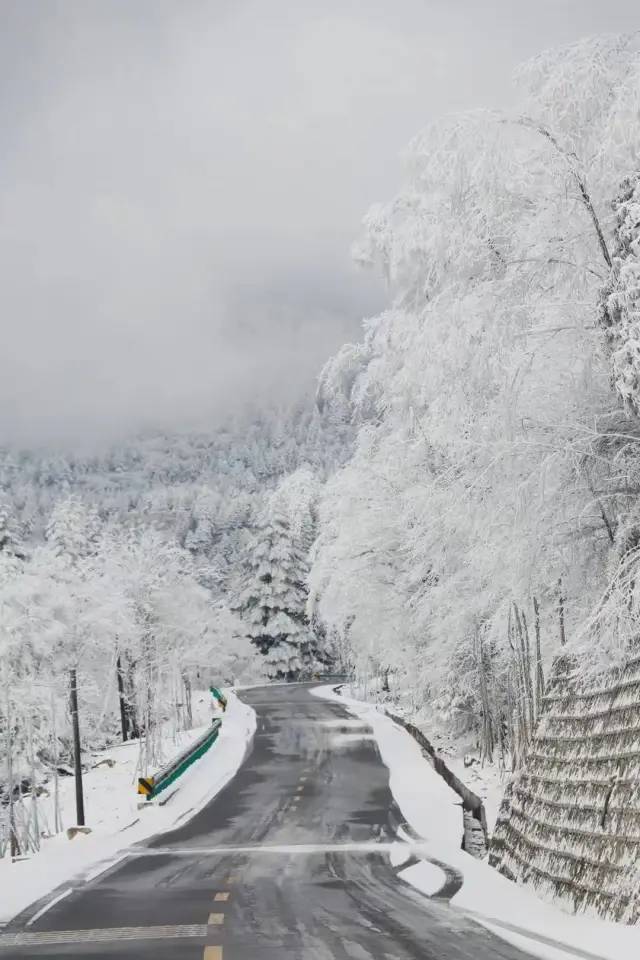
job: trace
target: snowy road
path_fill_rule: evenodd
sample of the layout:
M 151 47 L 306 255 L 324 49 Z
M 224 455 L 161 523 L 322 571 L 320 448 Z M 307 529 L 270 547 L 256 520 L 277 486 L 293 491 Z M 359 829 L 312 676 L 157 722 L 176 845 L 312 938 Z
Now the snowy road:
M 444 899 L 425 899 L 397 878 L 387 851 L 400 817 L 389 790 L 387 769 L 382 763 L 369 729 L 354 721 L 341 704 L 312 697 L 304 686 L 281 686 L 247 691 L 242 697 L 257 710 L 258 726 L 252 750 L 234 780 L 205 808 L 182 827 L 131 850 L 124 860 L 92 881 L 71 890 L 34 922 L 35 909 L 26 913 L 0 935 L 0 958 L 127 958 L 163 960 L 307 960 L 526 960 L 523 954 L 451 909 Z

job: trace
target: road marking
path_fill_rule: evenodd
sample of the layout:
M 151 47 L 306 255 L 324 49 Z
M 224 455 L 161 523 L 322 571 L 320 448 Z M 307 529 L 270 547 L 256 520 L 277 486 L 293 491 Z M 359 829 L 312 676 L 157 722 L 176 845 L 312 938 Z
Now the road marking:
M 126 858 L 126 853 L 101 863 L 93 870 L 85 874 L 84 879 L 84 883 L 90 883 L 98 877 L 119 864 Z
M 308 777 L 306 776 L 301 776 L 300 778 L 300 782 L 302 783 L 307 781 Z
M 237 882 L 238 877 L 235 875 L 229 875 L 227 878 L 227 884 L 231 885 L 232 884 L 236 882 Z
M 223 902 L 229 901 L 230 893 L 228 892 L 219 892 L 215 894 L 214 901 Z
M 159 847 L 139 849 L 131 848 L 127 854 L 132 857 L 166 857 L 164 856 L 195 858 L 204 856 L 270 854 L 300 854 L 304 855 L 312 853 L 324 854 L 328 852 L 345 853 L 386 853 L 395 849 L 400 841 L 371 841 L 367 842 L 317 843 L 296 844 L 234 845 L 224 846 L 179 848 L 169 847 Z M 426 847 L 426 841 L 422 842 L 406 842 L 405 846 L 419 855 L 424 854 Z M 227 877 L 227 883 L 235 882 L 238 877 Z
M 220 925 L 224 923 L 225 917 L 225 913 L 210 913 L 208 920 L 208 925 Z
M 192 925 L 112 928 L 82 930 L 4 933 L 0 935 L 0 949 L 9 946 L 21 946 L 59 944 L 94 943 L 127 940 L 145 940 L 175 938 L 189 938 L 206 939 L 208 929 L 205 924 Z
M 222 947 L 218 946 L 207 946 L 204 950 L 203 960 L 222 960 L 223 953 L 222 951 Z
M 304 790 L 305 789 L 303 785 L 299 785 L 301 786 L 298 786 L 296 792 L 298 793 L 302 793 Z
M 73 888 L 68 888 L 50 901 L 28 920 L 25 926 L 29 927 L 39 919 L 49 910 L 59 902 L 73 892 Z

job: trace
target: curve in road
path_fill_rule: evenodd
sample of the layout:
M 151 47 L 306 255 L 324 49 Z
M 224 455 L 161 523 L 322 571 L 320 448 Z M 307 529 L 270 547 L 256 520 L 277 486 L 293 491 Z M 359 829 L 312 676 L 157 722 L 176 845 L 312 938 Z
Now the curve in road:
M 255 708 L 259 722 L 250 752 L 233 781 L 186 824 L 131 850 L 116 866 L 62 898 L 34 923 L 27 913 L 0 937 L 0 958 L 183 960 L 510 960 L 527 960 L 527 956 L 448 906 L 445 899 L 456 890 L 456 875 L 449 875 L 439 898 L 426 899 L 400 880 L 391 866 L 388 849 L 401 818 L 390 791 L 388 771 L 382 762 L 370 728 L 353 719 L 343 705 L 313 697 L 305 685 L 284 685 L 246 691 L 242 697 Z

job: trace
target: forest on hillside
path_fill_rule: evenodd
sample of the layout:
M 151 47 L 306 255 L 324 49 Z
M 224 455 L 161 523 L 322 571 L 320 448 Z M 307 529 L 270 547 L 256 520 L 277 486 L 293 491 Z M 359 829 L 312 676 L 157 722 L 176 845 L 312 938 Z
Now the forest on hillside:
M 306 576 L 308 551 L 315 536 L 316 505 L 321 482 L 348 456 L 353 430 L 348 424 L 332 424 L 320 418 L 310 402 L 291 409 L 270 411 L 206 436 L 190 433 L 137 437 L 117 447 L 93 454 L 9 449 L 0 450 L 0 727 L 3 761 L 0 777 L 0 856 L 9 844 L 8 809 L 14 821 L 14 849 L 27 850 L 40 842 L 31 822 L 36 805 L 21 806 L 22 796 L 73 764 L 73 742 L 69 702 L 72 675 L 77 687 L 84 750 L 94 750 L 119 740 L 140 738 L 140 770 L 151 770 L 162 761 L 160 742 L 168 727 L 176 732 L 191 727 L 193 690 L 236 680 L 298 674 L 321 649 L 308 641 Z M 264 646 L 263 611 L 271 618 L 289 616 L 279 653 L 268 669 L 256 652 Z M 261 595 L 252 616 L 253 593 L 274 572 L 271 607 Z M 263 554 L 276 531 L 278 557 Z M 295 574 L 294 579 L 277 579 L 285 563 Z M 10 789 L 16 805 L 6 804 Z
M 196 683 L 264 675 L 289 679 L 337 663 L 355 671 L 366 689 L 385 689 L 407 712 L 477 741 L 484 756 L 516 767 L 529 742 L 549 672 L 560 651 L 577 653 L 581 671 L 594 673 L 625 657 L 638 632 L 640 378 L 640 40 L 635 36 L 594 38 L 539 55 L 517 71 L 518 107 L 508 114 L 480 110 L 435 121 L 416 136 L 405 153 L 405 180 L 395 198 L 371 208 L 353 255 L 387 279 L 390 307 L 364 323 L 361 341 L 343 346 L 320 373 L 315 407 L 268 411 L 208 435 L 155 435 L 92 455 L 4 449 L 0 456 L 0 715 L 10 763 L 0 791 L 28 787 L 69 752 L 68 687 L 70 670 L 77 670 L 85 741 L 92 746 L 141 732 L 151 758 L 161 723 L 188 724 L 189 692 Z

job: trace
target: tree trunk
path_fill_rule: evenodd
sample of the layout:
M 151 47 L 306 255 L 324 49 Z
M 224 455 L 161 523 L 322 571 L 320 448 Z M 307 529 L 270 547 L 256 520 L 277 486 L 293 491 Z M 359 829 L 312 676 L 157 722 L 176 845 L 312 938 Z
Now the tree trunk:
M 535 620 L 535 634 L 536 656 L 535 673 L 536 671 L 536 682 L 535 686 L 536 692 L 536 716 L 540 716 L 545 689 L 541 650 L 540 619 L 540 615 L 538 602 L 535 596 L 533 598 L 533 604 Z
M 507 628 L 508 644 L 512 653 L 507 675 L 507 715 L 508 737 L 511 755 L 511 764 L 512 772 L 516 771 L 519 767 L 520 752 L 519 747 L 519 725 L 518 721 L 519 709 L 517 705 L 518 675 L 515 646 L 513 638 L 512 609 L 510 604 L 508 612 L 508 621 Z
M 494 740 L 493 719 L 490 700 L 484 647 L 480 631 L 477 627 L 474 636 L 474 641 L 476 660 L 479 677 L 479 683 L 482 707 L 481 748 L 481 762 L 493 762 Z
M 118 654 L 116 664 L 116 669 L 119 703 L 122 741 L 126 742 L 128 738 L 128 722 L 126 701 L 124 687 L 124 679 L 120 654 Z
M 530 674 L 528 681 L 527 676 L 528 666 L 526 652 L 525 638 L 522 623 L 517 605 L 513 601 L 514 619 L 514 632 L 517 636 L 519 642 L 515 649 L 516 663 L 519 693 L 519 700 L 518 715 L 522 756 L 526 751 L 530 738 L 530 726 L 531 708 L 529 700 L 530 686 Z
M 126 708 L 128 723 L 129 739 L 140 739 L 140 730 L 137 718 L 135 703 L 135 669 L 136 665 L 135 661 L 130 661 L 128 666 L 127 675 L 127 685 Z
M 59 786 L 59 762 L 55 695 L 52 687 L 50 696 L 51 708 L 52 750 L 54 766 L 53 777 L 54 775 L 54 826 L 56 834 L 63 829 L 63 824 L 60 811 Z
M 565 627 L 565 607 L 564 609 L 565 600 L 562 589 L 562 580 L 561 577 L 558 581 L 559 596 L 558 601 L 559 624 L 560 640 L 560 645 L 564 646 L 566 642 Z
M 192 693 L 191 682 L 189 677 L 185 671 L 182 676 L 184 689 L 185 701 L 185 707 L 186 725 L 187 729 L 191 729 L 193 725 Z
M 77 825 L 81 826 L 85 825 L 84 803 L 83 792 L 81 760 L 81 748 L 79 724 L 77 690 L 77 670 L 74 668 L 70 670 L 70 701 L 73 732 L 74 760 L 76 803 Z
M 527 695 L 529 715 L 529 725 L 532 736 L 535 724 L 534 687 L 532 672 L 532 667 L 530 643 L 527 621 L 524 608 L 521 613 L 525 644 L 526 668 Z
M 38 800 L 36 779 L 35 756 L 33 734 L 33 715 L 31 714 L 29 721 L 29 743 L 30 765 L 31 790 L 30 807 L 32 838 L 35 852 L 40 849 L 40 828 L 38 812 Z
M 9 692 L 7 687 L 6 700 L 7 704 L 6 717 L 7 724 L 6 737 L 6 749 L 8 788 L 9 816 L 10 857 L 13 858 L 20 855 L 20 845 L 16 829 L 13 778 L 13 756 L 12 725 L 11 704 Z

